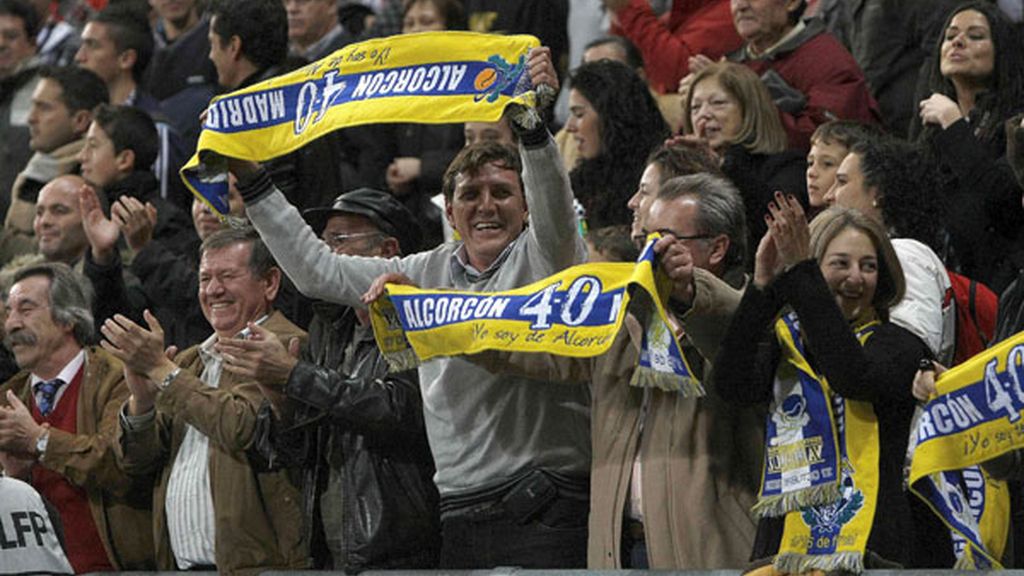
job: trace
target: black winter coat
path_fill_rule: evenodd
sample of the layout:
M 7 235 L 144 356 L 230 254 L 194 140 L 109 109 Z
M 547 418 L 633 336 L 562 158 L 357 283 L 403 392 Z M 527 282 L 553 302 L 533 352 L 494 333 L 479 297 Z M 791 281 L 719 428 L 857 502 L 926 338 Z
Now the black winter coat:
M 285 416 L 279 421 L 266 402 L 261 409 L 255 449 L 268 467 L 301 467 L 304 477 L 304 514 L 314 567 L 350 571 L 370 569 L 423 569 L 437 566 L 440 543 L 438 495 L 432 480 L 434 468 L 425 433 L 418 377 L 415 371 L 391 374 L 368 328 L 359 327 L 352 309 L 326 303 L 316 303 L 309 331 L 309 349 L 292 372 L 284 389 L 290 404 Z M 321 505 L 340 479 L 340 509 Z M 336 504 L 339 498 L 328 496 Z

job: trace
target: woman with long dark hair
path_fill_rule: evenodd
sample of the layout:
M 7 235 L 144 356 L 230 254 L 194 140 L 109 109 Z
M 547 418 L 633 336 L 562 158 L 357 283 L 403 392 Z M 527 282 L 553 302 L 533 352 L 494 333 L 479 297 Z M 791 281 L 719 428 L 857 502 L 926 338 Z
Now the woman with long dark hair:
M 1009 21 L 993 3 L 972 1 L 958 7 L 950 15 L 943 28 L 943 35 L 929 66 L 927 88 L 920 98 L 919 113 L 910 133 L 923 144 L 936 165 L 942 182 L 939 188 L 949 238 L 944 257 L 948 265 L 998 291 L 1005 287 L 1024 264 L 1024 238 L 1020 226 L 1024 213 L 1021 208 L 1021 193 L 1005 160 L 1004 122 L 1024 107 L 1024 55 L 1018 35 Z
M 646 164 L 647 155 L 667 138 L 670 131 L 644 81 L 627 65 L 612 60 L 600 60 L 581 65 L 571 76 L 570 116 L 565 128 L 577 142 L 580 159 L 570 173 L 572 187 L 577 199 L 584 208 L 588 225 L 592 228 L 631 223 L 631 215 L 626 206 L 635 189 Z

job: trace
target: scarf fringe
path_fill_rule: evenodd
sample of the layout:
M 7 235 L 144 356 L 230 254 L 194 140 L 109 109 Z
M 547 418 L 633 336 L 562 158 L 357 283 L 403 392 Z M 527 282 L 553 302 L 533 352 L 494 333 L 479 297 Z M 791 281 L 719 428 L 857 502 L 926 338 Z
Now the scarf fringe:
M 761 497 L 751 510 L 754 515 L 759 518 L 768 517 L 781 517 L 790 512 L 799 510 L 804 507 L 829 504 L 838 500 L 843 496 L 838 482 L 823 485 L 813 486 L 794 492 L 789 492 L 774 496 L 766 497 Z
M 634 370 L 629 386 L 655 388 L 668 392 L 678 392 L 684 397 L 705 397 L 705 391 L 701 383 L 695 378 L 657 371 L 648 367 L 639 366 Z
M 856 552 L 841 552 L 841 553 L 822 555 L 812 555 L 789 553 L 777 556 L 774 562 L 775 569 L 781 572 L 791 574 L 800 574 L 812 570 L 822 570 L 828 572 L 839 570 L 859 574 L 864 572 L 863 554 Z
M 407 348 L 402 350 L 382 353 L 388 363 L 390 373 L 396 373 L 415 369 L 419 367 L 420 361 L 413 348 Z
M 1000 570 L 1004 567 L 999 563 L 994 561 L 990 563 L 983 555 L 982 562 L 978 562 L 977 553 L 973 549 L 972 545 L 968 544 L 963 555 L 956 560 L 953 569 L 965 571 L 979 571 Z

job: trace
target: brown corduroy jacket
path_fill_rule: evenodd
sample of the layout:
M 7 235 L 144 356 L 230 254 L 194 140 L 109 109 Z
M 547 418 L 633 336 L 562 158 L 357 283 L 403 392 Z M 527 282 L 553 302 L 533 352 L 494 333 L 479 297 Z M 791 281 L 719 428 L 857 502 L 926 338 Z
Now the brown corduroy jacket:
M 86 491 L 92 516 L 110 561 L 117 570 L 153 570 L 155 566 L 151 527 L 150 499 L 151 479 L 129 477 L 117 466 L 114 445 L 118 424 L 118 411 L 130 393 L 124 382 L 122 362 L 101 349 L 93 347 L 87 348 L 83 379 L 80 386 L 76 413 L 77 433 L 73 434 L 51 428 L 46 450 L 38 464 L 60 474 Z M 6 390 L 12 390 L 27 407 L 32 405 L 29 371 L 21 371 L 0 387 L 0 404 L 6 405 Z
M 158 570 L 173 570 L 177 568 L 170 544 L 165 506 L 166 491 L 175 460 L 189 424 L 209 438 L 209 471 L 214 513 L 216 566 L 221 574 L 254 574 L 264 570 L 306 568 L 307 552 L 303 534 L 299 477 L 292 478 L 285 472 L 262 472 L 251 464 L 247 450 L 253 442 L 257 415 L 264 396 L 255 382 L 245 381 L 226 371 L 221 374 L 218 388 L 209 387 L 200 380 L 204 365 L 199 354 L 199 346 L 193 346 L 174 358 L 182 370 L 169 386 L 158 395 L 156 403 L 155 425 L 130 429 L 123 425 L 119 427 L 118 444 L 122 465 L 132 474 L 157 474 L 153 496 L 153 528 Z M 286 343 L 293 337 L 305 338 L 305 334 L 278 312 L 273 312 L 263 326 Z

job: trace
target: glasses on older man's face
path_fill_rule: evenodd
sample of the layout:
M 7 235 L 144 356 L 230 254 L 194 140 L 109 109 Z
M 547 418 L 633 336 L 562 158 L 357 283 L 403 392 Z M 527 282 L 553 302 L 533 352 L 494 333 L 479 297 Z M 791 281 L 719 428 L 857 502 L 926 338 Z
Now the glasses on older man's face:
M 703 234 L 685 235 L 674 231 L 670 229 L 659 229 L 654 231 L 664 236 L 671 236 L 678 240 L 703 240 L 715 238 L 715 235 L 707 234 Z M 646 232 L 650 234 L 650 231 Z
M 352 241 L 365 238 L 378 238 L 383 237 L 382 233 L 378 231 L 372 232 L 364 232 L 347 234 L 341 233 L 328 235 L 325 241 L 332 250 L 337 251 L 347 246 L 351 246 Z

